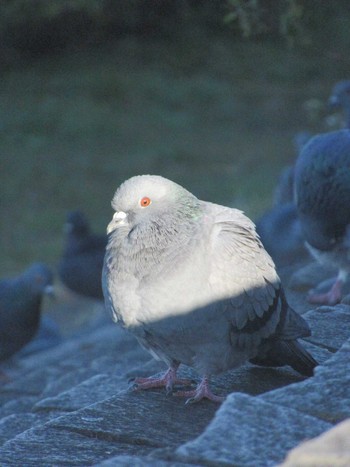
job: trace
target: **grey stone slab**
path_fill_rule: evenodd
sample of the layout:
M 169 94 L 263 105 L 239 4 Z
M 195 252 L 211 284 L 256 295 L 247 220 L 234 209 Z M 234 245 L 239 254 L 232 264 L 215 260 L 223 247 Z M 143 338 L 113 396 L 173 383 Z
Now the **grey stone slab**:
M 325 347 L 317 345 L 305 340 L 301 340 L 303 347 L 312 354 L 312 355 L 319 364 L 322 364 L 334 355 L 335 352 L 333 350 L 332 352 L 326 349 Z
M 101 375 L 96 375 L 68 390 L 61 393 L 54 397 L 50 397 L 44 398 L 37 402 L 33 408 L 34 412 L 55 410 L 56 411 L 61 410 L 62 411 L 71 412 L 106 399 L 114 395 L 119 391 L 123 389 L 127 389 L 128 383 L 119 377 L 110 375 L 103 374 Z
M 136 377 L 146 377 L 166 371 L 166 365 L 162 362 L 156 360 L 147 353 L 148 355 L 148 359 L 140 363 L 139 361 L 130 362 L 130 366 L 125 374 L 125 376 L 128 380 L 132 380 Z M 184 366 L 180 366 L 182 373 Z
M 158 362 L 145 350 L 136 342 L 132 341 L 133 346 L 129 348 L 128 351 L 121 351 L 117 354 L 113 355 L 115 364 L 122 365 L 127 368 L 126 371 L 126 376 L 129 376 L 130 371 L 131 371 L 135 368 L 140 368 L 147 370 L 148 365 L 151 365 L 151 362 L 155 362 L 157 364 L 158 372 L 160 368 L 165 369 L 164 363 Z
M 71 371 L 65 372 L 57 378 L 50 380 L 45 387 L 41 395 L 42 399 L 43 398 L 53 397 L 74 387 L 84 381 L 96 375 L 96 371 L 95 371 L 88 367 L 89 368 L 81 368 L 75 369 Z
M 0 418 L 13 414 L 27 412 L 31 411 L 33 405 L 37 402 L 38 398 L 35 396 L 25 396 L 21 397 L 12 398 L 1 406 L 0 411 Z
M 38 396 L 44 392 L 48 395 L 52 395 L 64 390 L 95 374 L 101 373 L 101 369 L 122 373 L 127 372 L 130 365 L 147 361 L 150 357 L 139 345 L 134 337 L 115 326 L 96 329 L 96 334 L 68 341 L 46 352 L 38 353 L 21 361 L 22 369 L 12 376 L 10 381 L 0 386 L 0 400 L 6 402 L 9 398 L 24 395 Z M 114 367 L 109 365 L 114 362 Z
M 158 465 L 158 462 L 169 462 L 169 463 L 181 466 L 185 465 L 185 466 L 189 465 L 194 466 L 202 466 L 207 464 L 200 463 L 196 462 L 192 462 L 189 464 L 180 460 L 176 460 L 175 450 L 178 448 L 170 447 L 164 447 L 162 448 L 158 448 L 151 451 L 149 455 L 145 456 L 144 455 L 145 459 L 153 459 L 153 465 Z
M 102 355 L 112 354 L 118 356 L 119 352 L 121 354 L 138 345 L 136 340 L 129 334 L 112 323 L 112 325 L 103 326 L 88 334 L 78 335 L 49 350 L 24 358 L 20 361 L 23 370 L 34 370 L 40 367 L 52 365 L 68 366 L 69 368 L 73 368 L 85 365 L 92 361 L 93 359 Z
M 311 337 L 307 338 L 309 342 L 335 350 L 338 350 L 346 340 L 350 338 L 350 305 L 340 304 L 333 307 L 327 306 L 318 307 L 317 309 L 307 312 L 303 316 L 307 321 L 312 331 Z
M 350 419 L 348 419 L 317 437 L 311 440 L 302 443 L 298 446 L 288 453 L 286 460 L 281 465 L 285 467 L 350 467 Z
M 130 354 L 133 354 L 132 350 L 125 353 L 125 360 L 115 356 L 114 354 L 100 355 L 94 358 L 90 363 L 90 368 L 94 370 L 95 374 L 104 373 L 113 373 L 120 372 L 122 367 L 124 367 L 124 371 L 128 371 L 128 360 L 130 360 Z
M 332 426 L 330 424 L 307 415 L 302 414 L 292 409 L 266 402 L 257 397 L 237 393 L 229 396 L 217 412 L 214 419 L 199 437 L 182 445 L 175 451 L 176 455 L 175 460 L 185 462 L 203 463 L 204 465 L 227 466 L 244 466 L 265 467 L 275 465 L 283 460 L 287 452 L 306 438 L 318 435 Z
M 44 423 L 46 420 L 39 416 L 31 413 L 22 413 L 20 414 L 13 414 L 3 418 L 0 421 L 0 445 L 9 440 L 13 438 L 20 433 L 21 433 L 32 427 L 38 423 Z
M 70 338 L 79 334 L 88 333 L 95 330 L 99 327 L 112 323 L 110 315 L 106 312 L 103 300 L 97 300 L 87 297 L 83 297 L 61 287 L 60 281 L 56 281 L 55 286 L 55 292 L 56 298 L 55 303 L 50 304 L 49 313 L 58 324 L 62 335 L 66 338 Z
M 350 340 L 343 345 L 341 349 L 322 365 L 315 369 L 315 376 L 297 384 L 293 384 L 286 387 L 271 391 L 260 396 L 262 400 L 292 408 L 330 422 L 335 423 L 350 417 L 350 373 L 349 369 L 350 355 Z
M 62 374 L 62 369 L 58 367 L 50 366 L 49 367 L 45 366 L 45 367 L 30 371 L 29 373 L 20 374 L 14 379 L 8 383 L 0 387 L 0 394 L 8 394 L 12 397 L 16 397 L 16 395 L 37 396 L 41 394 L 49 381 L 57 379 Z
M 289 367 L 273 368 L 267 367 L 263 367 L 247 364 L 247 365 L 232 371 L 227 372 L 212 378 L 212 383 L 211 385 L 214 392 L 223 395 L 227 395 L 233 392 L 243 392 L 252 395 L 257 395 L 273 389 L 285 386 L 299 381 L 303 381 L 305 377 L 303 377 Z
M 27 372 L 19 373 L 7 384 L 0 386 L 0 399 L 4 404 L 11 399 L 20 399 L 24 397 L 32 397 L 38 399 L 45 395 L 53 395 L 65 390 L 74 386 L 83 380 L 88 378 L 97 372 L 89 368 L 73 368 L 68 362 L 61 365 L 50 365 Z
M 50 428 L 45 425 L 44 426 L 28 430 L 19 435 L 15 438 L 5 443 L 0 449 L 0 465 L 3 467 L 16 467 L 20 466 L 31 467 L 44 467 L 63 466 L 70 467 L 79 466 L 88 467 L 116 455 L 127 453 L 137 455 L 140 450 L 140 446 L 127 444 L 119 441 L 118 439 L 89 436 L 63 430 Z M 153 449 L 148 446 L 142 446 L 142 450 L 146 455 Z
M 195 467 L 200 464 L 190 464 L 181 462 L 171 461 L 167 461 L 150 457 L 140 457 L 124 455 L 119 455 L 95 465 L 94 467 L 124 467 L 128 466 L 137 467 Z
M 136 392 L 125 392 L 97 404 L 82 409 L 76 412 L 57 418 L 48 424 L 49 427 L 75 432 L 87 434 L 98 437 L 111 437 L 127 443 L 157 447 L 176 446 L 200 434 L 212 418 L 218 408 L 217 404 L 206 401 L 194 405 L 186 406 L 183 399 L 172 396 L 166 397 L 165 392 L 160 390 Z
M 211 403 L 201 403 L 191 406 L 185 406 L 183 400 L 175 397 L 166 397 L 164 392 L 156 391 L 124 393 L 97 404 L 82 409 L 76 412 L 53 419 L 41 427 L 30 429 L 5 444 L 0 451 L 0 463 L 5 466 L 7 462 L 16 460 L 19 465 L 41 465 L 40 460 L 45 459 L 48 465 L 90 465 L 119 454 L 144 456 L 149 454 L 154 448 L 169 446 L 175 447 L 201 433 L 215 414 L 218 405 Z

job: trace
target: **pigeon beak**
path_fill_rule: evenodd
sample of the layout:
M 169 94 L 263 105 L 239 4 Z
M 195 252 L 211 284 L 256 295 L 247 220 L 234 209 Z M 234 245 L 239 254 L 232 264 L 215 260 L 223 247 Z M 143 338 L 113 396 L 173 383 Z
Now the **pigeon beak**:
M 112 221 L 108 224 L 107 229 L 107 234 L 109 234 L 118 226 L 123 225 L 125 224 L 125 220 L 127 216 L 127 215 L 125 212 L 121 211 L 117 211 L 113 216 Z

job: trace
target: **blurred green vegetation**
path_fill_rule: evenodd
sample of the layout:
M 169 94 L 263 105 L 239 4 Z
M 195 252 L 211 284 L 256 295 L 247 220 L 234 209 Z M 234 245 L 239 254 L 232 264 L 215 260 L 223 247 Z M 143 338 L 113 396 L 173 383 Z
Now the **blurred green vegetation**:
M 316 0 L 127 0 L 5 0 L 0 3 L 0 56 L 2 64 L 14 61 L 12 51 L 19 51 L 33 55 L 76 48 L 84 45 L 100 43 L 127 35 L 142 37 L 183 40 L 189 39 L 205 28 L 207 33 L 225 34 L 233 39 L 239 37 L 248 38 L 252 40 L 267 40 L 282 41 L 289 46 L 322 48 L 329 45 L 328 39 L 331 35 L 334 45 L 348 47 L 350 43 L 349 29 L 350 23 L 348 0 L 333 0 L 329 2 Z
M 283 39 L 288 46 L 322 47 L 328 43 L 328 34 L 331 33 L 334 44 L 349 45 L 350 38 L 347 32 L 350 26 L 349 5 L 347 0 L 335 0 L 331 2 L 316 0 L 226 0 L 227 10 L 224 20 L 226 24 L 232 25 L 235 31 L 238 28 L 244 38 L 275 38 Z
M 118 185 L 128 177 L 143 173 L 161 174 L 182 184 L 201 198 L 238 207 L 254 218 L 270 205 L 272 193 L 281 167 L 294 160 L 293 135 L 300 130 L 322 131 L 323 105 L 334 82 L 347 76 L 348 57 L 333 41 L 322 47 L 287 48 L 284 40 L 261 40 L 243 41 L 222 23 L 228 7 L 226 2 L 148 1 L 38 1 L 15 0 L 0 3 L 0 35 L 4 38 L 0 54 L 5 58 L 1 70 L 0 102 L 1 214 L 2 276 L 18 271 L 34 260 L 44 260 L 55 266 L 62 247 L 62 228 L 67 210 L 80 208 L 86 212 L 95 231 L 104 231 L 112 213 L 110 201 Z M 318 104 L 318 111 L 309 119 L 307 103 L 312 99 Z M 114 26 L 116 17 L 120 23 L 119 29 Z M 183 18 L 180 26 L 174 19 Z

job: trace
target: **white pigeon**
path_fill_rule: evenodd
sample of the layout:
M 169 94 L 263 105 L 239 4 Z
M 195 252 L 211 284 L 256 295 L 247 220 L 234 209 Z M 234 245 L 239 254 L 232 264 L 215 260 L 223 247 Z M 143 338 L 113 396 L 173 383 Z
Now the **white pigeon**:
M 143 389 L 165 386 L 171 392 L 173 385 L 189 383 L 176 377 L 180 363 L 193 367 L 203 378 L 196 389 L 175 393 L 189 398 L 187 402 L 192 402 L 205 398 L 221 402 L 223 397 L 213 394 L 209 385 L 210 376 L 239 366 L 248 360 L 261 365 L 277 366 L 290 365 L 303 375 L 311 376 L 317 363 L 296 339 L 311 335 L 305 320 L 288 306 L 273 262 L 260 241 L 253 223 L 239 210 L 201 201 L 181 186 L 160 176 L 144 175 L 133 177 L 122 184 L 116 192 L 112 202 L 115 213 L 107 229 L 109 238 L 105 258 L 102 279 L 106 305 L 115 321 L 135 335 L 140 344 L 156 358 L 168 364 L 168 371 L 161 377 L 135 378 L 136 389 Z

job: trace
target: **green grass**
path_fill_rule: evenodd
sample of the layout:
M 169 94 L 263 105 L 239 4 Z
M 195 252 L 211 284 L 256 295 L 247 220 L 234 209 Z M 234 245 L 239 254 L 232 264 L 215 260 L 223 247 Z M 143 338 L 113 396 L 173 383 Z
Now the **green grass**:
M 2 246 L 1 277 L 21 270 L 31 261 L 42 260 L 54 265 L 62 249 L 62 227 L 67 209 L 81 208 L 87 213 L 96 231 L 104 231 L 112 212 L 110 202 L 115 190 L 122 181 L 135 174 L 156 173 L 173 179 L 204 199 L 239 207 L 254 219 L 270 205 L 271 197 L 280 169 L 295 157 L 291 140 L 295 132 L 308 126 L 303 104 L 310 97 L 325 99 L 333 82 L 340 78 L 332 64 L 269 44 L 235 43 L 218 39 L 198 38 L 192 43 L 167 44 L 139 42 L 129 39 L 94 49 L 43 58 L 2 73 L 0 93 L 1 215 L 1 242 Z

